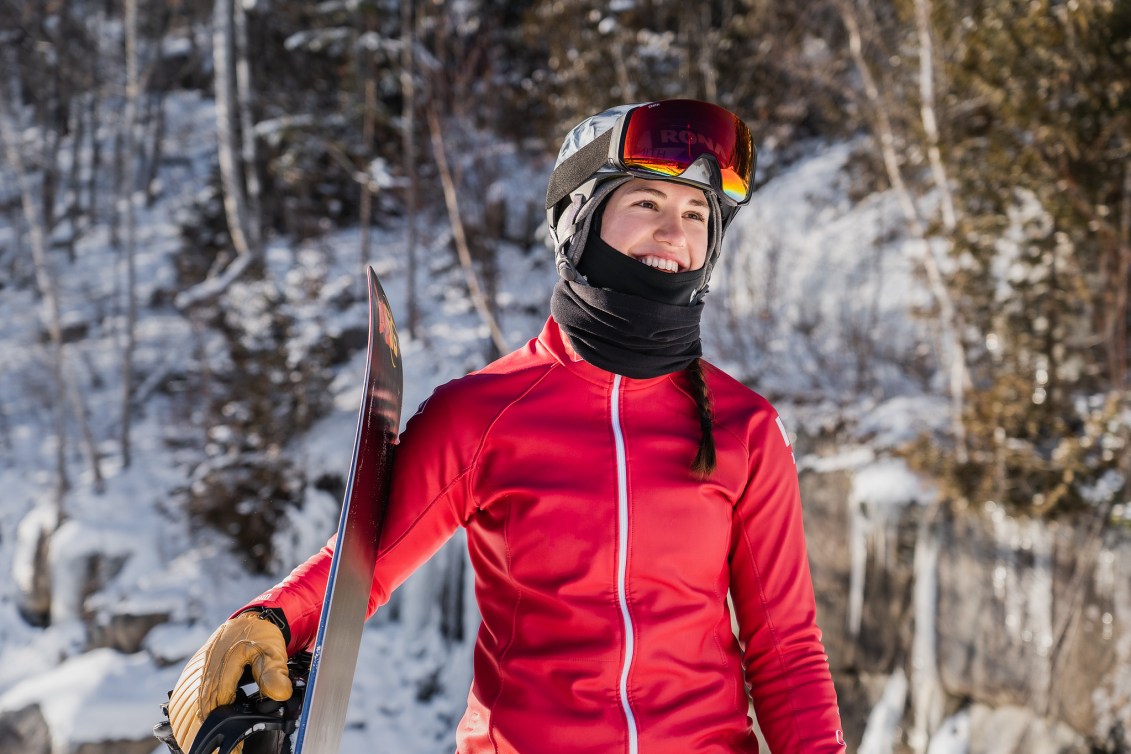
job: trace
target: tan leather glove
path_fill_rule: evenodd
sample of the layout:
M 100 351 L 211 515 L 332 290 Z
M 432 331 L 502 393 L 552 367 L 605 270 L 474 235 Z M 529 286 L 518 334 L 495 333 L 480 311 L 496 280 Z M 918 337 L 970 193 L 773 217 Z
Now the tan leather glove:
M 169 719 L 174 736 L 183 752 L 189 751 L 204 720 L 213 709 L 233 702 L 246 666 L 250 666 L 253 678 L 263 694 L 277 701 L 287 701 L 293 692 L 287 669 L 286 643 L 281 629 L 255 612 L 246 612 L 223 623 L 188 662 L 172 692 L 168 704 Z M 241 745 L 232 751 L 236 754 L 243 750 Z

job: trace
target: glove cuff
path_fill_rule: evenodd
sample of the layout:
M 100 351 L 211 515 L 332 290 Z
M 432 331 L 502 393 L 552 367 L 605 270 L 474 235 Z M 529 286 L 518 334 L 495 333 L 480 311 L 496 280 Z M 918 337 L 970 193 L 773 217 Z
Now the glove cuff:
M 281 631 L 284 639 L 284 646 L 289 646 L 291 641 L 291 632 L 285 615 L 281 608 L 256 605 L 241 610 L 233 616 L 248 613 L 257 613 L 261 619 L 269 621 Z

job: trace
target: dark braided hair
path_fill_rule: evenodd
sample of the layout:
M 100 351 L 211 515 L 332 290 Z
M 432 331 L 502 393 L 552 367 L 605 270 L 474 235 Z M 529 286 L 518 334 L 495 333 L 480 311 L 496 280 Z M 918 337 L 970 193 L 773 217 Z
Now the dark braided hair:
M 713 434 L 713 414 L 702 359 L 696 358 L 688 368 L 692 395 L 696 404 L 701 430 L 700 442 L 697 454 L 691 465 L 692 471 L 699 477 L 704 479 L 710 476 L 716 468 L 716 449 Z

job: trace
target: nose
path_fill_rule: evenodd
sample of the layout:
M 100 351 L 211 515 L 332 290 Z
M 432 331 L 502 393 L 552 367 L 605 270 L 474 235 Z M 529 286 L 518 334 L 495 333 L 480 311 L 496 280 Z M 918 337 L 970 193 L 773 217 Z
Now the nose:
M 659 242 L 666 243 L 678 247 L 684 247 L 687 242 L 687 235 L 683 226 L 681 213 L 672 212 L 662 212 L 654 233 L 654 239 Z

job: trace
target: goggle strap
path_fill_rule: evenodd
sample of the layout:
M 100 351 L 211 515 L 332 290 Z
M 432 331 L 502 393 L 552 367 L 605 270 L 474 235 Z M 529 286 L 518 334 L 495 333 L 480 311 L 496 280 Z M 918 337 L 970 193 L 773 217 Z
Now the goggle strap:
M 613 129 L 609 129 L 597 137 L 559 164 L 552 174 L 548 185 L 545 208 L 548 210 L 554 207 L 572 191 L 591 177 L 608 162 Z

